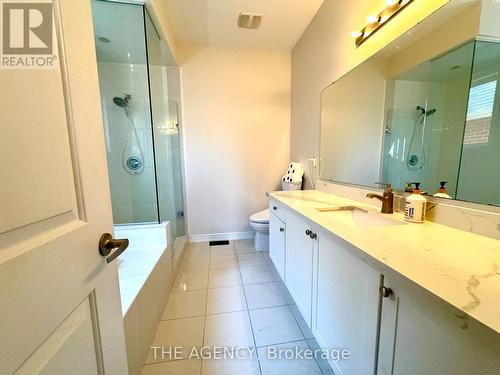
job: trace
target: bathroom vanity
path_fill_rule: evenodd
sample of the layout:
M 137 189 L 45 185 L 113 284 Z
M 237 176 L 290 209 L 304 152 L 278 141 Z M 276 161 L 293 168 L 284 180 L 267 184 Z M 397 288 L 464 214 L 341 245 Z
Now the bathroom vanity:
M 270 217 L 270 257 L 304 318 L 322 349 L 347 349 L 350 353 L 350 359 L 330 363 L 338 374 L 498 374 L 500 370 L 500 254 L 499 241 L 434 223 L 414 224 L 406 223 L 401 213 L 382 215 L 379 208 L 318 191 L 272 192 L 269 199 Z

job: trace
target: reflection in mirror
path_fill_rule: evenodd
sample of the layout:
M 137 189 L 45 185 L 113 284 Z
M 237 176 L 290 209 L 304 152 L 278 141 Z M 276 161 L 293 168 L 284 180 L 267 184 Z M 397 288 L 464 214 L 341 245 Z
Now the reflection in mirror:
M 456 191 L 463 132 L 472 62 L 474 43 L 472 42 L 420 65 L 395 77 L 388 82 L 386 109 L 386 127 L 384 145 L 382 180 L 391 182 L 395 190 L 404 191 L 408 182 L 420 182 L 422 188 L 430 194 L 436 193 L 442 181 L 447 181 L 448 194 L 453 197 Z
M 386 88 L 386 76 L 384 72 L 384 65 L 375 59 L 371 59 L 350 72 L 324 90 L 321 96 L 321 178 L 341 182 L 348 182 L 360 185 L 372 185 L 379 180 L 381 145 L 382 132 L 381 127 L 384 115 L 384 100 Z
M 466 118 L 456 198 L 462 200 L 491 204 L 500 205 L 500 99 L 498 94 L 498 80 L 500 72 L 500 43 L 478 41 L 476 43 Z
M 474 40 L 415 66 L 406 58 L 405 51 L 379 54 L 366 61 L 325 89 L 321 95 L 321 139 L 322 179 L 351 184 L 373 187 L 376 181 L 391 183 L 396 191 L 406 191 L 411 182 L 420 182 L 422 190 L 431 196 L 439 192 L 441 198 L 448 194 L 450 198 L 486 204 L 500 205 L 500 100 L 497 95 L 500 70 L 500 43 Z M 439 189 L 445 181 L 447 192 Z M 408 68 L 400 69 L 402 64 Z

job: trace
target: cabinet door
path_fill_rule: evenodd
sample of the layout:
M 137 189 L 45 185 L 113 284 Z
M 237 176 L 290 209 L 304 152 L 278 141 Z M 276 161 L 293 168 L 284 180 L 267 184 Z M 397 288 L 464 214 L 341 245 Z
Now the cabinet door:
M 286 213 L 287 211 L 284 205 L 278 201 L 273 198 L 269 198 L 269 212 L 272 213 L 277 216 L 280 220 L 285 221 Z
M 285 229 L 286 231 L 285 224 L 278 217 L 273 214 L 270 214 L 270 224 L 269 251 L 269 255 L 274 265 L 280 276 L 283 281 L 285 280 Z
M 393 276 L 385 278 L 384 284 L 392 289 L 394 294 L 390 297 L 383 299 L 378 374 L 431 375 L 440 375 L 445 374 L 462 375 L 479 374 L 483 375 L 500 373 L 500 335 L 466 316 L 467 315 L 417 286 Z
M 286 243 L 285 274 L 286 276 L 285 283 L 297 306 L 308 325 L 311 327 L 312 291 L 313 269 L 313 252 L 316 241 L 312 239 L 306 234 L 306 230 L 314 229 L 309 223 L 300 216 L 295 214 L 287 215 L 286 230 Z
M 318 256 L 316 318 L 313 331 L 321 347 L 325 349 L 348 349 L 351 357 L 347 360 L 341 360 L 331 365 L 341 374 L 374 374 L 377 349 L 380 296 L 379 290 L 382 275 L 356 255 L 349 244 L 337 237 L 323 232 L 318 232 Z

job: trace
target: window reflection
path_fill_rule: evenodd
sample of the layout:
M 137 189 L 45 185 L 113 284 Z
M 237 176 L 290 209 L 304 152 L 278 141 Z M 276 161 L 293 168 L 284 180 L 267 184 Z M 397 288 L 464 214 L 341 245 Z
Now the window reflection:
M 490 132 L 497 82 L 496 78 L 483 83 L 477 84 L 470 89 L 467 115 L 464 138 L 463 145 L 478 145 L 488 143 Z

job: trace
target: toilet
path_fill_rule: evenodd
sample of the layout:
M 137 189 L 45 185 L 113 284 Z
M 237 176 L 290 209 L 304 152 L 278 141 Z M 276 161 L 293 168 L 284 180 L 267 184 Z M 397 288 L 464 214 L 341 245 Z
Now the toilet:
M 257 212 L 250 216 L 250 224 L 252 228 L 256 233 L 254 243 L 256 251 L 269 251 L 269 210 L 265 208 L 265 210 Z
M 257 251 L 269 251 L 269 208 L 250 215 L 250 225 L 255 232 L 254 246 Z M 294 190 L 301 190 L 302 186 L 302 176 L 304 173 L 301 164 L 292 162 L 289 167 L 288 174 L 283 175 L 281 184 L 283 191 Z M 294 173 L 299 173 L 301 178 L 299 182 L 286 181 L 287 176 L 291 176 L 292 171 Z

